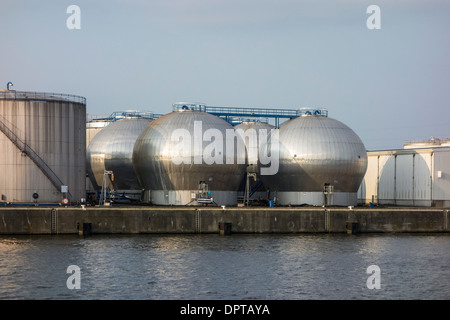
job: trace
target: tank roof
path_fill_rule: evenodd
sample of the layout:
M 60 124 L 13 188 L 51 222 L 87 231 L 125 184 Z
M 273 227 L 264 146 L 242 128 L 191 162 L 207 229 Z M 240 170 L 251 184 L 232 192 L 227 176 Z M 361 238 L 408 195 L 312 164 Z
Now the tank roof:
M 86 98 L 81 96 L 66 94 L 57 93 L 39 92 L 22 91 L 10 90 L 0 90 L 0 100 L 28 100 L 51 101 L 58 101 L 67 102 L 78 103 L 86 105 Z

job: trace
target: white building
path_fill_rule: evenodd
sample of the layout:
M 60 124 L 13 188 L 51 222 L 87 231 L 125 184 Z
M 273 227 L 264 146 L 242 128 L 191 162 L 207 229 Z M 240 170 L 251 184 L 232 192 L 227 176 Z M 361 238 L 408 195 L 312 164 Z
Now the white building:
M 387 205 L 408 206 L 430 206 L 443 207 L 450 206 L 450 147 L 436 147 L 414 148 L 405 145 L 405 149 L 377 151 L 371 151 L 367 152 L 368 160 L 368 167 L 362 183 L 358 191 L 358 201 L 361 205 L 370 203 Z
M 427 140 L 415 141 L 410 141 L 405 143 L 404 145 L 404 149 L 413 149 L 429 147 L 450 147 L 450 138 L 445 138 L 443 139 L 431 137 L 431 138 Z

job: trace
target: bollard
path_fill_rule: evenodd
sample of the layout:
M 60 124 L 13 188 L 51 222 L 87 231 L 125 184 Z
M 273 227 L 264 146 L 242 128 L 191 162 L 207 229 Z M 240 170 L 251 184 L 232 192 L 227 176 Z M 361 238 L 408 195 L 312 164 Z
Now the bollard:
M 219 222 L 219 229 L 220 235 L 231 235 L 232 224 L 230 223 L 223 222 Z

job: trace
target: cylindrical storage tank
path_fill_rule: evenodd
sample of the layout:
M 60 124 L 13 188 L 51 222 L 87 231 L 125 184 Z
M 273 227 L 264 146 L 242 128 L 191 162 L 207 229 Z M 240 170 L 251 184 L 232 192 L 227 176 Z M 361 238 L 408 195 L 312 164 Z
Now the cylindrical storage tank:
M 135 173 L 132 160 L 133 154 L 133 149 L 137 139 L 152 121 L 151 118 L 126 118 L 114 121 L 99 132 L 95 136 L 92 140 L 87 150 L 87 171 L 90 179 L 95 189 L 100 190 L 102 187 L 104 176 L 104 170 L 112 171 L 113 175 L 106 175 L 107 187 L 119 193 L 125 194 L 136 200 L 140 199 L 142 189 L 139 184 L 137 177 Z
M 70 199 L 73 203 L 79 201 L 86 196 L 85 190 L 86 120 L 86 99 L 82 97 L 62 94 L 26 92 L 8 90 L 0 92 L 0 169 L 2 173 L 0 179 L 0 191 L 1 201 L 15 203 L 58 203 L 64 198 Z
M 357 204 L 357 192 L 367 169 L 367 156 L 365 146 L 353 130 L 339 121 L 323 115 L 306 114 L 284 122 L 279 129 L 279 165 L 278 172 L 274 175 L 268 175 L 262 176 L 265 185 L 276 198 L 276 203 L 280 205 L 329 205 L 348 206 Z
M 153 121 L 141 135 L 138 139 L 134 148 L 133 161 L 135 169 L 141 184 L 150 194 L 150 201 L 157 205 L 195 205 L 200 203 L 199 193 L 206 190 L 201 187 L 207 184 L 207 190 L 216 205 L 235 205 L 237 201 L 237 191 L 245 169 L 245 147 L 239 135 L 236 135 L 233 127 L 221 118 L 201 111 L 187 110 L 182 109 L 165 115 Z

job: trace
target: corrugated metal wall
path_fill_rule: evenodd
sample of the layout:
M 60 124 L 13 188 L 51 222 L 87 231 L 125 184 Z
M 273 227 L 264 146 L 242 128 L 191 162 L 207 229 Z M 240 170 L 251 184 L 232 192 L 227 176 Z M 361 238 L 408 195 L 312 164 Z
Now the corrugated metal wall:
M 428 148 L 424 149 L 405 149 L 382 151 L 376 151 L 368 152 L 368 168 L 366 174 L 358 192 L 358 202 L 366 204 L 373 202 L 380 204 L 389 205 L 424 206 L 445 206 L 450 205 L 450 148 Z
M 450 148 L 444 148 L 440 149 L 436 149 L 434 153 L 434 158 L 433 175 L 434 179 L 433 188 L 433 199 L 436 203 L 441 204 L 444 206 L 450 206 L 450 155 Z
M 0 100 L 0 120 L 24 142 L 39 155 L 64 184 L 68 186 L 72 201 L 78 201 L 85 196 L 85 190 L 86 118 L 86 105 L 62 100 L 48 101 L 31 99 L 29 100 Z M 59 202 L 62 197 L 61 191 L 56 188 L 44 174 L 42 170 L 9 139 L 4 133 L 0 131 L 0 191 L 3 201 L 12 202 Z M 38 194 L 38 199 L 32 197 L 34 193 Z

